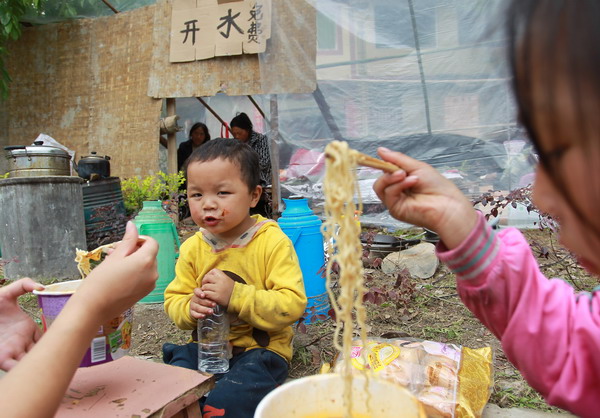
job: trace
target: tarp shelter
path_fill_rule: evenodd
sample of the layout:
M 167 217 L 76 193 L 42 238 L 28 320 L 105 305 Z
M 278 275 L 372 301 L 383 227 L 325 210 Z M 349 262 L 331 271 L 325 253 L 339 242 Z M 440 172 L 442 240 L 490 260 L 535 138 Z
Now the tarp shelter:
M 316 70 L 317 90 L 309 94 L 277 94 L 280 177 L 282 196 L 299 195 L 311 198 L 312 205 L 317 208 L 322 204 L 323 148 L 332 139 L 343 139 L 360 151 L 375 155 L 377 145 L 399 150 L 434 165 L 472 198 L 492 189 L 505 191 L 524 186 L 531 181 L 533 159 L 523 131 L 518 127 L 507 62 L 505 34 L 502 30 L 505 3 L 501 0 L 371 0 L 317 0 L 308 2 L 315 8 L 317 32 Z M 380 173 L 370 169 L 359 169 L 360 189 L 367 211 L 376 213 L 362 218 L 368 222 L 389 225 L 393 223 L 372 192 L 371 185 Z M 241 98 L 233 102 L 227 97 L 218 95 L 204 99 L 220 112 L 244 110 L 259 119 L 251 104 Z M 178 100 L 178 112 L 186 119 L 202 106 L 192 101 Z M 263 109 L 269 109 L 269 97 L 259 96 L 257 100 Z M 210 132 L 219 132 L 219 125 L 207 116 Z M 179 141 L 186 139 L 182 131 Z
M 187 129 L 196 120 L 207 122 L 213 137 L 219 136 L 221 125 L 195 97 L 200 97 L 228 122 L 237 111 L 246 111 L 260 130 L 277 139 L 282 195 L 302 194 L 312 198 L 318 207 L 321 176 L 320 156 L 326 143 L 334 139 L 348 140 L 355 149 L 372 154 L 379 144 L 431 162 L 449 177 L 455 179 L 464 191 L 474 196 L 491 188 L 508 190 L 520 186 L 531 170 L 526 143 L 517 125 L 506 65 L 504 33 L 496 28 L 501 25 L 503 0 L 278 0 L 273 3 L 273 34 L 265 53 L 175 64 L 168 63 L 168 29 L 171 1 L 160 0 L 147 6 L 109 16 L 83 19 L 26 28 L 22 39 L 10 45 L 9 71 L 13 78 L 10 100 L 0 106 L 0 144 L 28 144 L 42 131 L 83 155 L 92 150 L 112 156 L 116 176 L 147 175 L 159 169 L 158 119 L 165 113 L 162 98 L 176 98 L 176 112 Z M 369 203 L 368 186 L 379 173 L 361 169 L 360 178 Z M 252 94 L 265 116 L 247 99 Z M 116 9 L 132 2 L 111 1 Z M 178 143 L 186 139 L 187 131 L 178 133 Z

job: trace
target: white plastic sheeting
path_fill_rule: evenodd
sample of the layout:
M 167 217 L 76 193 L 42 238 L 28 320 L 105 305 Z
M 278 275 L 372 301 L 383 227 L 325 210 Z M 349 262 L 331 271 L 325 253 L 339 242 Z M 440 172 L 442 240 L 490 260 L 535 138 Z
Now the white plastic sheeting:
M 282 193 L 313 198 L 313 206 L 319 206 L 322 200 L 323 148 L 332 139 L 346 140 L 358 150 L 375 156 L 378 145 L 404 152 L 413 157 L 429 162 L 454 181 L 467 194 L 474 197 L 490 189 L 509 190 L 524 186 L 532 180 L 531 148 L 524 140 L 524 133 L 518 128 L 507 63 L 503 28 L 503 8 L 506 3 L 501 0 L 317 0 L 310 2 L 317 9 L 317 68 L 318 91 L 314 94 L 278 94 L 281 183 Z M 379 203 L 371 188 L 373 181 L 380 173 L 370 169 L 359 169 L 359 182 L 366 213 L 363 219 L 375 224 L 393 226 L 394 222 Z M 264 70 L 262 83 L 268 83 L 268 69 Z M 294 48 L 293 40 L 289 40 L 289 48 Z M 262 108 L 269 108 L 267 101 Z
M 316 10 L 316 22 L 307 16 L 299 15 L 309 30 L 317 29 L 317 90 L 312 94 L 285 94 L 285 85 L 273 85 L 270 66 L 260 65 L 264 91 L 276 92 L 280 176 L 282 196 L 298 195 L 309 198 L 316 209 L 322 203 L 323 149 L 333 139 L 345 140 L 358 150 L 375 156 L 378 145 L 402 151 L 413 157 L 429 162 L 454 181 L 466 194 L 475 197 L 490 189 L 509 190 L 524 186 L 532 179 L 531 149 L 517 123 L 507 63 L 503 30 L 503 0 L 307 0 Z M 255 123 L 255 130 L 274 136 L 271 130 L 271 96 L 253 97 L 266 115 L 266 122 L 247 97 L 217 96 L 205 99 L 227 123 L 238 111 L 245 111 Z M 359 169 L 361 193 L 368 222 L 390 226 L 394 224 L 370 188 L 379 172 L 369 169 Z M 177 101 L 177 112 L 188 125 L 179 140 L 184 140 L 192 123 L 199 120 L 207 122 L 213 137 L 221 136 L 221 125 L 195 98 Z M 278 0 L 274 3 L 272 41 L 284 43 L 289 51 L 300 48 L 299 40 L 287 37 L 285 29 L 277 26 L 277 7 L 285 2 L 292 8 L 299 0 Z M 289 65 L 292 70 L 302 66 L 290 60 Z M 266 61 L 268 50 L 260 59 Z M 299 70 L 293 76 L 303 77 Z

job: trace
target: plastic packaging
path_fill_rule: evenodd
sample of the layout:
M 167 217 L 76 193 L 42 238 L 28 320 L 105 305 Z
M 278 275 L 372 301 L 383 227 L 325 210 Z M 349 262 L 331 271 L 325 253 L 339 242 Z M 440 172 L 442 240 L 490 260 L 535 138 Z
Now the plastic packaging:
M 213 315 L 207 317 L 202 320 L 199 319 L 197 324 L 198 336 L 198 370 L 202 372 L 213 374 L 224 373 L 229 370 L 229 357 L 228 340 L 230 325 L 228 316 L 225 308 L 218 304 L 213 310 Z
M 490 346 L 476 349 L 445 343 L 410 338 L 394 339 L 370 338 L 367 343 L 370 352 L 366 364 L 361 356 L 362 344 L 358 341 L 354 341 L 351 353 L 352 372 L 358 374 L 363 370 L 368 369 L 374 373 L 375 377 L 395 383 L 409 390 L 423 403 L 428 417 L 461 418 L 481 417 L 483 409 L 488 401 L 493 385 L 493 353 Z M 334 366 L 334 372 L 342 373 L 344 363 L 340 357 Z

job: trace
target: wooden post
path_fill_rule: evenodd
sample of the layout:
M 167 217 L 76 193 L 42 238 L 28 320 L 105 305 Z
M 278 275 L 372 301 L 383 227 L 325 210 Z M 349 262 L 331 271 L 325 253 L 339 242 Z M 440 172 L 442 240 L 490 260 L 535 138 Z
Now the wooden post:
M 178 172 L 177 148 L 176 132 L 167 134 L 167 153 L 168 151 L 167 168 L 168 174 L 174 174 Z M 176 103 L 175 98 L 166 98 L 167 116 L 172 116 L 176 114 Z M 171 204 L 171 215 L 176 225 L 179 221 L 179 214 L 177 202 Z
M 176 133 L 168 133 L 167 136 L 168 159 L 167 161 L 168 173 L 171 174 L 177 173 L 177 146 Z M 172 116 L 176 114 L 176 103 L 174 98 L 166 98 L 167 116 Z
M 280 195 L 279 172 L 279 151 L 277 142 L 279 137 L 278 118 L 278 108 L 277 95 L 272 94 L 270 98 L 270 112 L 271 116 L 270 121 L 270 152 L 272 171 L 272 217 L 276 220 L 279 216 L 280 208 L 279 210 L 281 195 Z

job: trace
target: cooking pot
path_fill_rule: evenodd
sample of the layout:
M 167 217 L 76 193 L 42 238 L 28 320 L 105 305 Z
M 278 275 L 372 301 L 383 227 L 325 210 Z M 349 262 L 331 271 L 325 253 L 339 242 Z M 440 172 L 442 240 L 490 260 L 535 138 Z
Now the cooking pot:
M 82 157 L 79 161 L 77 167 L 77 171 L 80 177 L 85 179 L 90 180 L 93 175 L 96 175 L 101 178 L 106 178 L 110 177 L 110 156 L 99 156 L 96 152 L 92 151 L 90 155 Z
M 8 146 L 4 147 L 8 164 L 9 177 L 26 177 L 49 176 L 70 176 L 70 163 L 71 157 L 65 150 L 55 147 L 43 145 L 43 141 L 36 141 L 30 146 Z

